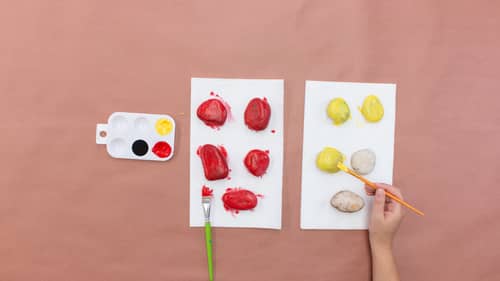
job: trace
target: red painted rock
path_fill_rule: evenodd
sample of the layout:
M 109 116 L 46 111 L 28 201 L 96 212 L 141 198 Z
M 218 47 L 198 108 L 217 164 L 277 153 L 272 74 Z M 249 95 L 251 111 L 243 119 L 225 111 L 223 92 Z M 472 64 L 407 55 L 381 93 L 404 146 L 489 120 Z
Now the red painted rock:
M 256 131 L 260 131 L 265 129 L 268 125 L 271 113 L 271 109 L 268 103 L 266 98 L 261 99 L 259 98 L 253 98 L 248 104 L 245 110 L 244 116 L 245 124 L 251 129 Z
M 208 126 L 215 128 L 222 126 L 225 122 L 228 114 L 227 109 L 224 103 L 220 99 L 212 98 L 214 99 L 209 99 L 204 102 L 199 106 L 197 110 L 197 114 L 198 118 L 202 121 Z
M 214 180 L 223 179 L 227 177 L 229 172 L 227 162 L 225 150 L 221 147 L 217 147 L 210 144 L 206 144 L 198 148 L 198 152 L 197 152 L 201 159 L 204 171 L 205 176 L 207 180 Z
M 248 171 L 255 176 L 262 176 L 266 171 L 269 165 L 270 160 L 268 151 L 258 150 L 259 149 L 255 149 L 248 152 L 244 160 L 244 163 Z
M 237 213 L 241 210 L 249 210 L 254 209 L 257 205 L 258 201 L 257 197 L 259 196 L 250 191 L 245 189 L 237 188 L 228 188 L 224 194 L 222 198 L 223 203 L 225 209 L 231 212 Z

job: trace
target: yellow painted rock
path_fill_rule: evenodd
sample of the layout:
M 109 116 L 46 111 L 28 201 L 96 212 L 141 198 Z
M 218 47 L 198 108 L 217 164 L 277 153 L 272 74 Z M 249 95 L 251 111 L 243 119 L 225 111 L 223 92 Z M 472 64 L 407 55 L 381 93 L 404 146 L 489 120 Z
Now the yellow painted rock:
M 341 152 L 334 148 L 330 147 L 325 147 L 317 156 L 316 160 L 316 164 L 319 169 L 326 172 L 333 173 L 340 171 L 337 165 L 339 162 L 343 163 L 345 158 L 344 157 L 344 156 Z
M 340 125 L 347 121 L 350 117 L 350 110 L 348 105 L 344 99 L 340 98 L 336 98 L 332 100 L 331 100 L 327 108 L 327 113 L 328 117 L 332 120 L 335 125 Z
M 381 120 L 383 118 L 384 114 L 384 108 L 378 97 L 374 95 L 368 95 L 364 100 L 362 106 L 360 110 L 366 121 L 371 122 L 377 122 Z

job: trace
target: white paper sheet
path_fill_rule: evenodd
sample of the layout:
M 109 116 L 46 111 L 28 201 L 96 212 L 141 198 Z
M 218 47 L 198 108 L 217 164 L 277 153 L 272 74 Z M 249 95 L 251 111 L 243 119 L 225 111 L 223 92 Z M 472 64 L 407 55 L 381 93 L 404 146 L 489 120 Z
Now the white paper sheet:
M 301 217 L 301 229 L 367 229 L 372 202 L 365 194 L 362 182 L 343 172 L 331 174 L 323 172 L 316 167 L 315 162 L 317 154 L 326 146 L 334 147 L 340 150 L 346 157 L 345 165 L 350 166 L 350 157 L 355 151 L 365 148 L 371 148 L 376 153 L 376 164 L 375 169 L 365 177 L 376 182 L 392 183 L 394 137 L 396 102 L 395 98 L 396 84 L 379 84 L 306 81 L 302 174 Z M 340 190 L 351 190 L 364 198 L 366 204 L 363 209 L 355 213 L 343 213 L 330 206 L 330 198 Z M 351 119 L 339 126 L 334 126 L 325 112 L 329 101 L 336 97 L 341 97 L 345 99 L 351 110 Z M 378 96 L 384 107 L 384 118 L 377 123 L 367 123 L 358 109 L 362 104 L 364 98 L 371 94 Z
M 190 227 L 204 226 L 204 218 L 201 203 L 201 189 L 204 184 L 215 190 L 211 208 L 211 222 L 214 227 L 244 227 L 281 229 L 283 151 L 283 99 L 284 85 L 283 80 L 229 79 L 191 78 L 191 100 L 190 169 Z M 230 179 L 211 181 L 205 179 L 200 158 L 196 152 L 198 148 L 205 144 L 223 145 L 228 153 L 228 163 L 230 171 Z M 218 131 L 207 126 L 197 117 L 196 112 L 199 105 L 210 97 L 212 91 L 220 96 L 231 106 L 232 120 L 228 120 Z M 221 198 L 228 187 L 241 187 L 263 195 L 259 200 L 256 209 L 249 211 L 242 211 L 238 214 L 234 215 L 224 209 Z M 271 115 L 268 127 L 263 131 L 256 132 L 248 129 L 244 122 L 244 111 L 249 101 L 256 97 L 261 98 L 266 97 L 271 108 Z M 254 176 L 247 171 L 242 161 L 250 149 L 269 150 L 270 162 L 267 172 L 260 178 Z

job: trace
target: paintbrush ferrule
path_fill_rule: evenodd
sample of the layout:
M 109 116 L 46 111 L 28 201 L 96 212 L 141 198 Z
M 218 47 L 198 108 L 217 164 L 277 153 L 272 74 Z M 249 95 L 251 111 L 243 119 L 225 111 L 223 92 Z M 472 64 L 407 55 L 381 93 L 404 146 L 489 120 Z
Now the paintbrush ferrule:
M 210 220 L 210 216 L 211 202 L 210 197 L 203 197 L 202 201 L 202 205 L 204 213 L 205 222 L 209 222 Z

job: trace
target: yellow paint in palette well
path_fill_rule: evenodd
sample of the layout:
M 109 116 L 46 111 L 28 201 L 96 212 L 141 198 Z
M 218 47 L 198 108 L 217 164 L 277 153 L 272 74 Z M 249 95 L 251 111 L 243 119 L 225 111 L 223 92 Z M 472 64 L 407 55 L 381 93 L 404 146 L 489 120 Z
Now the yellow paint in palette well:
M 366 121 L 371 122 L 377 122 L 381 120 L 383 118 L 384 114 L 384 108 L 378 97 L 374 95 L 368 95 L 364 100 L 362 105 L 359 109 Z
M 156 132 L 160 135 L 163 136 L 168 134 L 172 131 L 173 127 L 173 125 L 171 121 L 167 119 L 163 118 L 159 118 L 161 119 L 158 119 L 155 125 Z

